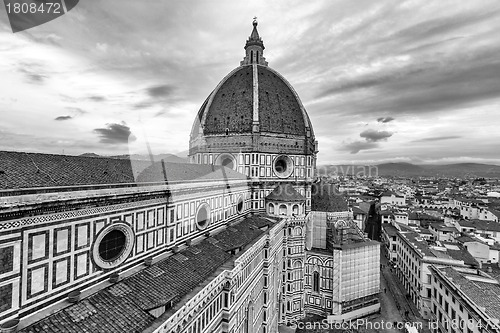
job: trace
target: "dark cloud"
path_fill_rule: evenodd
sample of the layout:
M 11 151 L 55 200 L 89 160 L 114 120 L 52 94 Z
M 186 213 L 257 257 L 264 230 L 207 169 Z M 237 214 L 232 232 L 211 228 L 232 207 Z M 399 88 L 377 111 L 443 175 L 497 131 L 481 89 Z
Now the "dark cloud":
M 97 95 L 92 95 L 94 96 L 89 96 L 88 99 L 98 102 L 101 102 L 106 100 L 107 99 L 103 96 Z
M 144 102 L 140 102 L 133 105 L 134 109 L 143 109 L 148 108 L 154 105 L 153 104 L 151 101 L 142 101 Z
M 54 120 L 61 121 L 72 119 L 72 117 L 67 115 L 63 116 L 59 116 L 54 119 Z
M 392 132 L 375 130 L 371 129 L 368 129 L 360 133 L 360 137 L 364 138 L 369 142 L 374 142 L 383 141 L 388 140 L 386 139 L 390 137 L 394 134 Z
M 391 40 L 400 39 L 413 42 L 420 39 L 426 39 L 437 36 L 460 29 L 468 27 L 475 24 L 482 23 L 490 19 L 497 19 L 498 17 L 499 9 L 487 8 L 489 9 L 478 12 L 468 12 L 446 16 L 425 20 L 396 32 L 386 37 Z
M 319 98 L 328 97 L 332 95 L 343 93 L 347 93 L 356 90 L 363 89 L 375 87 L 383 83 L 389 78 L 381 76 L 382 77 L 372 78 L 366 77 L 361 79 L 347 80 L 344 82 L 340 82 L 333 85 L 333 87 L 328 87 L 324 89 L 314 97 Z
M 392 121 L 396 119 L 392 117 L 379 117 L 378 119 L 377 117 L 377 122 L 387 123 Z
M 443 57 L 441 61 L 411 62 L 406 66 L 401 68 L 387 68 L 383 72 L 351 78 L 344 83 L 337 83 L 335 87 L 324 89 L 317 97 L 327 97 L 331 99 L 320 102 L 325 110 L 337 109 L 339 113 L 351 116 L 372 114 L 376 112 L 390 112 L 394 114 L 413 114 L 432 113 L 482 105 L 500 96 L 500 87 L 498 79 L 500 75 L 500 59 L 494 55 L 500 53 L 500 47 L 494 46 L 466 55 Z M 366 93 L 362 91 L 352 91 L 357 86 L 370 86 L 370 91 Z M 351 92 L 340 98 L 334 97 Z
M 413 140 L 412 142 L 422 142 L 439 141 L 448 140 L 462 138 L 462 136 L 442 136 L 438 137 L 430 137 L 417 140 Z
M 25 75 L 31 83 L 35 83 L 38 84 L 43 83 L 47 76 L 42 74 L 38 73 L 36 68 L 30 68 L 30 65 L 24 64 L 25 68 L 20 68 L 19 71 L 25 74 Z
M 146 89 L 147 92 L 150 96 L 155 98 L 164 97 L 171 95 L 171 94 L 174 89 L 175 88 L 169 85 L 155 85 L 157 86 L 152 86 Z
M 135 141 L 136 139 L 132 134 L 130 128 L 124 123 L 120 124 L 114 123 L 110 123 L 112 124 L 107 124 L 107 128 L 100 128 L 94 129 L 94 133 L 97 133 L 100 137 L 100 142 L 108 144 L 125 144 L 131 141 Z
M 341 149 L 345 151 L 349 151 L 351 154 L 355 154 L 361 151 L 361 150 L 365 150 L 377 148 L 379 147 L 379 144 L 375 142 L 371 141 L 355 141 L 351 142 L 345 143 L 344 144 Z

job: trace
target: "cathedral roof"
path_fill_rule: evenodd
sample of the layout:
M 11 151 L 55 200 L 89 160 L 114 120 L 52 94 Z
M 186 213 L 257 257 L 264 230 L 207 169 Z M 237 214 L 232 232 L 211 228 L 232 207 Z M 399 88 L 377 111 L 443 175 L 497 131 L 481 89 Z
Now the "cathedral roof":
M 115 184 L 129 184 L 151 182 L 174 182 L 200 180 L 198 181 L 233 179 L 242 179 L 247 178 L 233 170 L 219 166 L 197 164 L 157 162 L 151 166 L 151 162 L 99 157 L 90 157 L 17 152 L 0 151 L 0 190 L 35 188 Z
M 331 184 L 326 184 L 322 182 L 317 183 L 313 183 L 311 190 L 311 211 L 332 212 L 338 212 L 347 211 L 348 209 L 347 201 L 344 195 L 340 194 L 336 188 Z
M 268 200 L 278 201 L 291 202 L 301 201 L 302 202 L 306 200 L 306 198 L 296 191 L 292 185 L 288 183 L 282 183 L 276 187 L 266 198 Z
M 174 306 L 187 300 L 193 290 L 207 281 L 212 279 L 221 266 L 231 262 L 236 258 L 230 251 L 236 246 L 241 247 L 246 247 L 265 233 L 263 226 L 271 227 L 274 223 L 270 219 L 258 216 L 253 216 L 220 232 L 165 259 L 122 280 L 83 299 L 76 304 L 70 305 L 19 331 L 24 333 L 39 332 L 141 332 L 148 327 L 158 325 L 150 311 L 169 304 Z M 167 311 L 161 316 L 162 322 L 173 314 Z
M 251 65 L 244 65 L 231 72 L 223 81 L 210 95 L 207 102 L 202 106 L 199 114 L 202 124 L 203 135 L 225 134 L 226 130 L 230 133 L 252 133 L 252 126 L 254 122 L 254 101 L 258 98 L 258 120 L 261 132 L 278 133 L 302 136 L 306 136 L 306 127 L 310 127 L 309 121 L 298 97 L 291 87 L 280 74 L 266 66 L 256 65 L 256 76 Z M 258 85 L 256 97 L 253 88 L 254 84 Z

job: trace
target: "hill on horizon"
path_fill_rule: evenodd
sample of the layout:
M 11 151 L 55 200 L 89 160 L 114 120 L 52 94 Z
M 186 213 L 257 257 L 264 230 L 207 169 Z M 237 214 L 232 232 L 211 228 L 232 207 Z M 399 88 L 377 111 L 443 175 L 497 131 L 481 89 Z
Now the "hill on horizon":
M 396 162 L 392 163 L 385 163 L 374 165 L 328 165 L 318 166 L 318 171 L 320 175 L 330 174 L 349 175 L 385 176 L 418 177 L 459 177 L 457 178 L 472 177 L 500 178 L 500 166 L 487 164 L 475 163 L 463 163 L 431 165 L 432 164 L 422 164 L 418 165 L 404 162 Z
M 78 156 L 89 157 L 100 157 L 104 158 L 123 159 L 127 159 L 141 161 L 150 161 L 150 155 L 134 154 L 128 154 L 118 155 L 106 156 L 100 155 L 93 153 L 85 153 Z M 187 158 L 180 157 L 174 154 L 155 154 L 152 155 L 155 162 L 163 160 L 166 162 L 177 163 L 189 163 Z

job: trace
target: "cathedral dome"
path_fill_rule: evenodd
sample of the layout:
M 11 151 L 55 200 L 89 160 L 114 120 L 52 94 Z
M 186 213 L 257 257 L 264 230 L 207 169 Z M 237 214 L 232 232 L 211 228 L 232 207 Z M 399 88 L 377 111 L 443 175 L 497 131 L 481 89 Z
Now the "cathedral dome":
M 311 127 L 308 117 L 297 95 L 291 86 L 280 74 L 266 66 L 257 65 L 255 69 L 250 65 L 243 65 L 232 71 L 216 88 L 210 95 L 200 110 L 199 115 L 200 124 L 204 135 L 211 135 L 231 133 L 252 133 L 254 122 L 258 123 L 261 134 L 266 132 L 302 136 L 306 136 Z M 258 114 L 254 114 L 254 103 L 258 103 Z
M 257 31 L 257 21 L 253 22 L 253 30 L 245 45 L 246 55 L 239 67 L 230 72 L 216 87 L 209 95 L 199 110 L 191 131 L 190 151 L 197 150 L 200 146 L 221 145 L 221 137 L 226 137 L 227 145 L 235 145 L 234 138 L 254 137 L 249 141 L 239 140 L 239 148 L 243 149 L 251 143 L 253 151 L 273 151 L 269 146 L 281 145 L 270 141 L 266 142 L 265 138 L 280 138 L 292 141 L 280 144 L 283 146 L 297 148 L 306 153 L 315 153 L 314 135 L 311 123 L 304 107 L 294 89 L 284 77 L 276 71 L 268 67 L 268 63 L 263 56 L 264 45 Z M 218 142 L 210 142 L 208 138 L 218 138 Z

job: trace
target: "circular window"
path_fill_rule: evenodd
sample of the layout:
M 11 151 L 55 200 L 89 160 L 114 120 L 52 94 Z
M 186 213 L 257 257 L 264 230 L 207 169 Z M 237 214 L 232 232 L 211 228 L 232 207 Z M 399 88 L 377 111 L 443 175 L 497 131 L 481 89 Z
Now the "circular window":
M 291 158 L 286 155 L 280 155 L 275 159 L 274 164 L 274 171 L 276 175 L 280 178 L 286 178 L 290 176 L 293 171 L 293 162 Z
M 206 228 L 208 226 L 209 222 L 209 209 L 208 205 L 204 204 L 205 205 L 200 206 L 197 213 L 196 217 L 196 221 L 198 228 L 198 229 L 202 230 Z
M 101 241 L 99 245 L 99 249 L 98 249 L 100 257 L 105 261 L 112 261 L 118 257 L 122 253 L 125 248 L 126 242 L 126 236 L 121 230 L 115 229 L 106 234 Z
M 92 257 L 95 264 L 100 267 L 106 269 L 114 268 L 122 263 L 127 259 L 133 248 L 135 238 L 133 231 L 129 225 L 121 222 L 118 222 L 108 226 L 99 232 L 92 246 Z
M 237 204 L 237 211 L 238 213 L 242 213 L 244 205 L 243 198 L 241 197 L 239 197 Z

